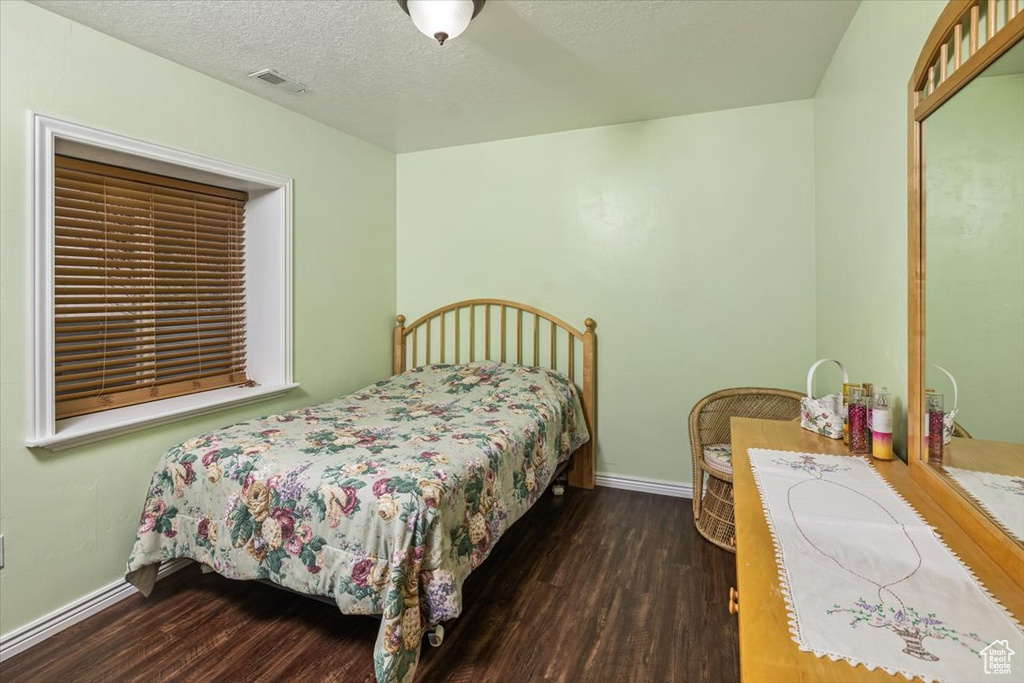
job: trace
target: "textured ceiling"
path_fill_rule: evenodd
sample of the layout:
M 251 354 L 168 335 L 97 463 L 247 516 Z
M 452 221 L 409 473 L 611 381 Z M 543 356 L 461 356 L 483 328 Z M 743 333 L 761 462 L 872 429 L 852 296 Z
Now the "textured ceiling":
M 418 32 L 394 0 L 311 1 L 121 0 L 36 0 L 40 6 L 386 148 L 402 152 L 812 97 L 860 0 L 490 0 L 464 34 L 441 47 Z M 271 67 L 308 86 L 308 92 L 295 96 L 246 76 L 250 72 Z

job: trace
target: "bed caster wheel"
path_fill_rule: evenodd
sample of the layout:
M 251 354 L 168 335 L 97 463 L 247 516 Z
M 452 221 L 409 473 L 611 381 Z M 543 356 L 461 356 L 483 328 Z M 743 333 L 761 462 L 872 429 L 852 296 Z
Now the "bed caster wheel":
M 444 638 L 444 627 L 439 624 L 434 627 L 428 629 L 427 635 L 428 643 L 433 647 L 440 647 Z
M 552 492 L 554 496 L 559 497 L 563 496 L 565 492 L 565 486 L 562 484 L 554 484 L 552 488 Z

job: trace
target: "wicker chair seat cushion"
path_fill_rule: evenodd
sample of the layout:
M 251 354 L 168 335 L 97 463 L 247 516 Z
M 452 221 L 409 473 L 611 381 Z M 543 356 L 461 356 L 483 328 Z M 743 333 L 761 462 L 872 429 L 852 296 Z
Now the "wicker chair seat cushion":
M 733 470 L 732 461 L 732 451 L 731 444 L 726 443 L 724 444 L 713 444 L 704 447 L 703 452 L 704 461 L 707 467 L 718 472 L 728 475 L 732 475 Z

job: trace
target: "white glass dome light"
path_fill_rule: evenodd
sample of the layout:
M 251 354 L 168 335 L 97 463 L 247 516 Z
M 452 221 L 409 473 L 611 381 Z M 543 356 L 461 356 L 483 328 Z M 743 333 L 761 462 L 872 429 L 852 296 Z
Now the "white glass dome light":
M 469 25 L 472 18 L 478 14 L 485 0 L 398 0 L 401 7 L 411 18 L 414 24 L 424 35 L 436 39 L 440 45 L 464 32 Z

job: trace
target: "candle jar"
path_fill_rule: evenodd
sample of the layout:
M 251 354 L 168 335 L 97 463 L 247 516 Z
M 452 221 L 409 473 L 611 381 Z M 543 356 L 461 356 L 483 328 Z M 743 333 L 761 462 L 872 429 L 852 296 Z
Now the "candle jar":
M 941 466 L 943 459 L 944 413 L 943 400 L 943 395 L 936 393 L 927 393 L 925 408 L 927 429 L 926 433 L 929 463 Z
M 892 417 L 891 398 L 886 388 L 882 386 L 873 396 L 871 408 L 869 412 L 870 433 L 872 434 L 871 447 L 873 457 L 882 460 L 894 460 L 892 445 Z
M 868 454 L 870 450 L 868 442 L 868 407 L 867 398 L 862 387 L 851 387 L 849 394 L 848 419 L 849 429 L 849 445 L 851 454 Z

